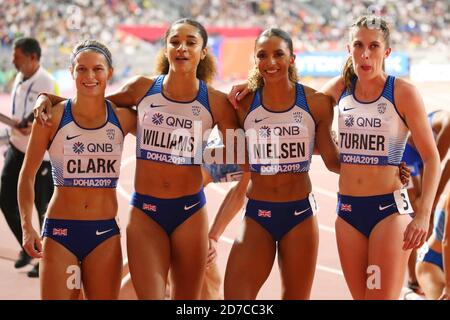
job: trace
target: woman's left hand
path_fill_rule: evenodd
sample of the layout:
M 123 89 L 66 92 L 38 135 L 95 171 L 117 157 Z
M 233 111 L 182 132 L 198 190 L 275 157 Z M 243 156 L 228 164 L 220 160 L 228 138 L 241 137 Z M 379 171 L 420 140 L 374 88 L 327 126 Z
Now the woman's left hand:
M 411 178 L 410 173 L 411 172 L 409 168 L 404 161 L 399 164 L 399 169 L 400 179 L 402 183 L 404 186 L 408 184 L 410 179 Z
M 206 267 L 209 268 L 215 261 L 217 257 L 217 251 L 216 249 L 217 241 L 211 238 L 209 238 L 209 248 L 208 252 L 207 261 Z
M 419 248 L 423 245 L 426 240 L 426 236 L 428 231 L 429 223 L 429 217 L 427 216 L 424 217 L 416 215 L 410 223 L 408 224 L 404 233 L 403 246 L 403 250 L 407 250 L 415 248 Z

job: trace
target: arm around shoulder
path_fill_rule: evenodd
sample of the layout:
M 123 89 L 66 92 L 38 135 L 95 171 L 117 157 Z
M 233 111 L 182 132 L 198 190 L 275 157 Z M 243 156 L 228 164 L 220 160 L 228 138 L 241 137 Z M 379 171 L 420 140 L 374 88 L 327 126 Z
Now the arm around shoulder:
M 328 81 L 321 87 L 319 91 L 331 97 L 333 106 L 337 104 L 342 93 L 345 88 L 345 85 L 344 80 L 342 76 L 336 76 Z
M 153 84 L 154 80 L 148 77 L 142 76 L 135 76 L 129 80 L 116 92 L 106 97 L 119 107 L 128 107 L 137 106 L 140 100 L 144 97 L 146 93 Z
M 312 89 L 306 88 L 308 104 L 316 125 L 316 132 L 315 141 L 322 158 L 329 171 L 339 173 L 340 168 L 339 155 L 338 149 L 333 139 L 331 131 L 334 113 L 332 97 L 328 96 L 321 92 L 318 92 Z
M 135 109 L 127 108 L 119 108 L 115 105 L 113 104 L 114 111 L 119 120 L 121 126 L 124 134 L 125 135 L 129 133 L 136 135 L 137 119 L 137 112 Z
M 423 101 L 416 87 L 403 79 L 397 79 L 395 84 L 394 97 L 395 104 L 399 113 L 404 119 L 410 130 L 416 147 L 424 163 L 424 169 L 422 189 L 428 191 L 422 195 L 421 201 L 418 205 L 418 215 L 426 214 L 429 216 L 436 191 L 439 179 L 440 164 L 438 151 L 435 143 L 431 129 L 429 125 Z

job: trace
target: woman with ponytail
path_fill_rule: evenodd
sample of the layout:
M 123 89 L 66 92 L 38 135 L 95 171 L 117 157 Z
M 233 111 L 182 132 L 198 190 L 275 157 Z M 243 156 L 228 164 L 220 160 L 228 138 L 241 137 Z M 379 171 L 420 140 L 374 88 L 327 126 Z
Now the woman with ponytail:
M 21 216 L 23 233 L 23 245 L 28 254 L 35 258 L 41 258 L 40 267 L 40 291 L 42 300 L 59 300 L 78 299 L 82 286 L 84 295 L 88 299 L 118 299 L 122 269 L 122 253 L 120 241 L 120 230 L 116 220 L 118 205 L 116 190 L 125 135 L 130 132 L 134 134 L 136 127 L 136 114 L 133 110 L 120 108 L 105 98 L 106 85 L 113 75 L 113 69 L 111 53 L 106 46 L 94 40 L 87 40 L 78 44 L 72 52 L 70 70 L 76 86 L 76 95 L 71 99 L 63 100 L 53 108 L 53 116 L 46 127 L 34 123 L 28 148 L 19 178 L 18 199 Z M 34 197 L 34 180 L 46 149 L 49 153 L 55 189 L 47 211 L 41 238 L 33 227 L 31 221 Z
M 345 278 L 354 299 L 398 299 L 402 288 L 408 257 L 412 249 L 421 247 L 426 238 L 431 210 L 439 179 L 439 156 L 427 118 L 423 102 L 417 89 L 409 82 L 384 73 L 384 62 L 391 52 L 388 26 L 382 18 L 373 16 L 361 16 L 350 28 L 348 49 L 349 55 L 342 75 L 331 80 L 321 90 L 333 98 L 339 109 L 339 143 L 341 167 L 340 172 L 336 228 L 336 235 L 339 254 Z M 401 160 L 409 131 L 412 135 L 418 151 L 424 163 L 423 186 L 424 194 L 414 213 L 406 193 L 397 177 L 397 167 Z
M 170 296 L 174 299 L 199 299 L 208 256 L 208 247 L 213 244 L 208 239 L 208 221 L 201 168 L 203 151 L 211 129 L 217 124 L 226 145 L 226 129 L 236 129 L 237 122 L 225 94 L 209 86 L 215 74 L 214 60 L 207 47 L 208 36 L 204 27 L 193 19 L 180 19 L 171 24 L 164 37 L 165 46 L 157 57 L 157 77 L 136 76 L 108 99 L 122 107 L 137 106 L 138 115 L 135 182 L 135 190 L 131 200 L 132 207 L 127 230 L 127 249 L 131 279 L 139 299 L 164 299 L 167 279 L 170 271 L 172 288 Z
M 259 291 L 270 274 L 277 253 L 282 286 L 282 299 L 309 299 L 315 272 L 318 251 L 319 233 L 317 219 L 315 214 L 318 208 L 313 194 L 309 171 L 314 145 L 316 144 L 328 169 L 334 172 L 339 173 L 339 162 L 337 149 L 330 132 L 333 115 L 333 110 L 330 98 L 323 94 L 298 82 L 292 39 L 285 31 L 273 27 L 262 32 L 255 41 L 254 58 L 256 67 L 249 73 L 248 84 L 253 93 L 245 97 L 240 104 L 237 113 L 240 125 L 245 131 L 247 139 L 249 164 L 251 173 L 251 182 L 247 192 L 248 199 L 241 233 L 233 244 L 228 261 L 224 281 L 224 299 L 256 299 Z

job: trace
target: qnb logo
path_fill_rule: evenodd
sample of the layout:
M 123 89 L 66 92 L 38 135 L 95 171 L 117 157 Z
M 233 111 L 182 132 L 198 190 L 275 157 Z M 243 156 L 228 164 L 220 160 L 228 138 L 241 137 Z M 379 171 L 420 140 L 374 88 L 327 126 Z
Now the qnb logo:
M 353 127 L 354 123 L 354 117 L 350 115 L 350 116 L 345 117 L 344 122 L 345 126 L 349 127 Z
M 87 151 L 93 153 L 97 152 L 102 153 L 110 153 L 114 151 L 113 146 L 111 143 L 91 143 L 87 144 Z
M 298 136 L 300 133 L 300 127 L 295 125 L 294 126 L 290 126 L 274 127 L 272 130 L 273 135 L 276 136 Z
M 360 127 L 368 127 L 377 128 L 381 127 L 382 123 L 380 118 L 374 118 L 358 117 L 356 120 L 356 124 Z
M 178 128 L 187 129 L 191 129 L 193 126 L 193 121 L 189 119 L 178 118 L 174 116 L 168 116 L 165 122 L 168 126 Z
M 85 148 L 83 143 L 81 142 L 77 142 L 73 144 L 73 150 L 76 154 L 80 154 L 84 152 Z
M 164 120 L 164 116 L 163 115 L 159 113 L 155 113 L 152 117 L 152 123 L 156 125 L 160 125 L 162 124 Z
M 268 138 L 271 134 L 271 129 L 267 126 L 262 126 L 259 130 L 259 136 L 262 138 Z

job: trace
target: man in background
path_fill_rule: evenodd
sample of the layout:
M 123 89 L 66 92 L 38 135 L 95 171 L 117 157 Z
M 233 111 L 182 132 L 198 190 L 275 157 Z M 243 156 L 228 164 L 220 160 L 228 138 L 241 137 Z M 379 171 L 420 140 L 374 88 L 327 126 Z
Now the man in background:
M 17 200 L 17 187 L 19 174 L 21 169 L 31 132 L 32 116 L 33 107 L 40 92 L 53 92 L 58 95 L 57 84 L 50 74 L 40 66 L 41 49 L 38 41 L 32 38 L 19 38 L 14 41 L 12 62 L 18 72 L 15 79 L 12 93 L 11 112 L 13 119 L 17 122 L 16 126 L 12 126 L 10 134 L 9 146 L 5 154 L 4 166 L 1 175 L 0 198 L 0 207 L 10 228 L 20 245 L 22 247 L 22 233 L 20 215 Z M 48 203 L 53 193 L 53 183 L 51 175 L 51 166 L 47 153 L 37 174 L 35 184 L 35 203 L 41 227 Z M 18 259 L 15 263 L 15 268 L 21 268 L 29 264 L 31 259 L 22 248 Z M 28 273 L 28 277 L 39 277 L 38 264 Z

